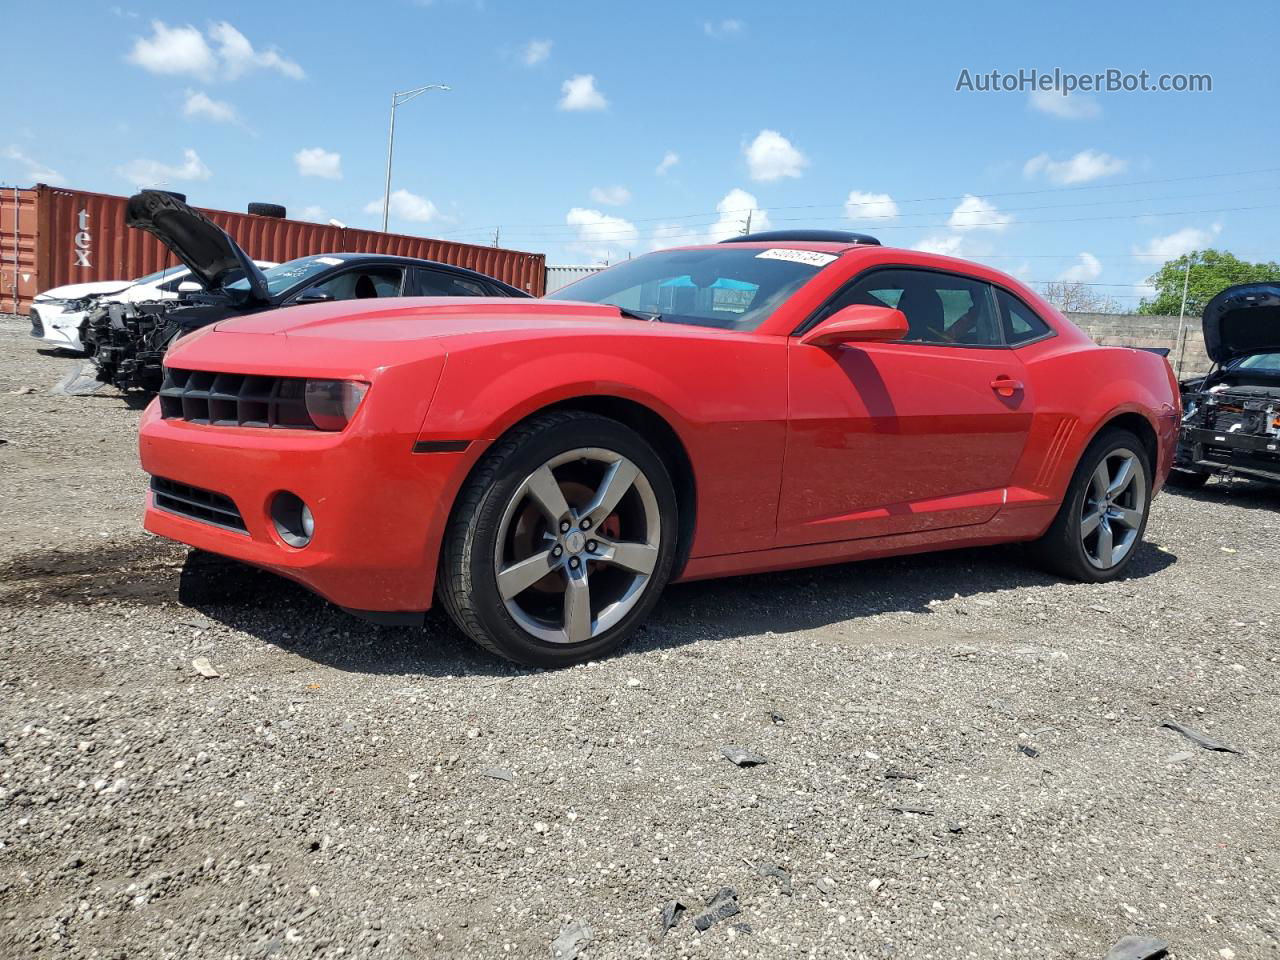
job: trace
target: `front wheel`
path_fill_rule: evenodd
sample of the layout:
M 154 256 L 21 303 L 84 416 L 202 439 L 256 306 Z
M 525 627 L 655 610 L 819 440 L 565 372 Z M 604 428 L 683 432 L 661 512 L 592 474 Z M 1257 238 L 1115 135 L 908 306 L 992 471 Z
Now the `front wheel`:
M 586 412 L 568 411 L 536 416 L 504 437 L 475 469 L 452 514 L 437 582 L 444 607 L 461 630 L 490 651 L 528 666 L 565 666 L 604 656 L 625 642 L 651 610 L 671 574 L 676 549 L 677 504 L 672 482 L 662 461 L 645 440 L 621 423 Z
M 1103 582 L 1119 577 L 1132 560 L 1145 532 L 1151 498 L 1151 464 L 1146 448 L 1135 434 L 1117 427 L 1103 432 L 1086 449 L 1067 489 L 1063 504 L 1048 531 L 1030 546 L 1033 557 L 1046 569 L 1083 582 Z

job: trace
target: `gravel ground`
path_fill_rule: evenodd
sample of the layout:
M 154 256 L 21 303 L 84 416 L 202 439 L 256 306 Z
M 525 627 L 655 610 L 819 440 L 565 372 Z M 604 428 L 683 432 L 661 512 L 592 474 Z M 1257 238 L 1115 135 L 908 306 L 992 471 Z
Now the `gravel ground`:
M 558 939 L 565 957 L 1100 957 L 1124 934 L 1147 933 L 1169 940 L 1174 958 L 1274 957 L 1280 945 L 1276 569 L 1280 569 L 1279 493 L 1241 483 L 1161 496 L 1131 578 L 1101 587 L 1057 582 L 1027 568 L 1017 547 L 970 551 L 673 587 L 638 642 L 611 660 L 554 673 L 520 670 L 483 654 L 438 617 L 423 631 L 366 626 L 284 581 L 149 537 L 138 523 L 145 485 L 133 451 L 138 410 L 109 389 L 88 397 L 49 394 L 76 360 L 38 352 L 19 317 L 0 320 L 0 934 L 3 957 L 551 957 Z M 1159 725 L 1174 719 L 1243 751 L 1214 753 Z M 740 768 L 720 754 L 725 745 L 744 746 L 769 762 Z M 713 916 L 740 911 L 698 933 L 694 921 L 726 885 Z M 687 908 L 664 938 L 660 911 L 673 899 Z M 203 656 L 220 676 L 206 680 L 192 665 Z

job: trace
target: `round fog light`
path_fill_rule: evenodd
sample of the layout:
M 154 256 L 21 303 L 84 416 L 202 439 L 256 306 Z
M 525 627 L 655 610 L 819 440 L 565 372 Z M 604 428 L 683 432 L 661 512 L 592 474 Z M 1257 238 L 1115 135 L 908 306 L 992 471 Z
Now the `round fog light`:
M 298 496 L 287 491 L 283 491 L 275 495 L 271 503 L 270 514 L 277 533 L 286 544 L 296 548 L 301 548 L 308 545 L 314 535 L 314 518 L 310 509 Z

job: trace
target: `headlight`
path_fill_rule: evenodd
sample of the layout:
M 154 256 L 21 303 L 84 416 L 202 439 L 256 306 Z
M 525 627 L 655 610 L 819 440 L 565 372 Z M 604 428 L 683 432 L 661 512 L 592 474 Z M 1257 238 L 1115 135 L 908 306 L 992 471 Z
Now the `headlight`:
M 319 430 L 341 431 L 354 416 L 369 388 L 369 384 L 357 381 L 321 380 L 308 379 L 305 386 L 305 405 L 309 416 Z

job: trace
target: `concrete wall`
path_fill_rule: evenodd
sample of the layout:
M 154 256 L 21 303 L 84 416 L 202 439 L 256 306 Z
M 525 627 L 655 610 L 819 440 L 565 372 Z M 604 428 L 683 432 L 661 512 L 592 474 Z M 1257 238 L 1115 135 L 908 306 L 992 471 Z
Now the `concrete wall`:
M 1160 347 L 1170 349 L 1169 360 L 1180 378 L 1206 372 L 1212 364 L 1205 352 L 1199 317 L 1187 317 L 1184 322 L 1185 339 L 1180 358 L 1178 342 L 1179 318 L 1175 316 L 1152 316 L 1076 313 L 1067 313 L 1067 317 L 1100 345 L 1111 346 Z

